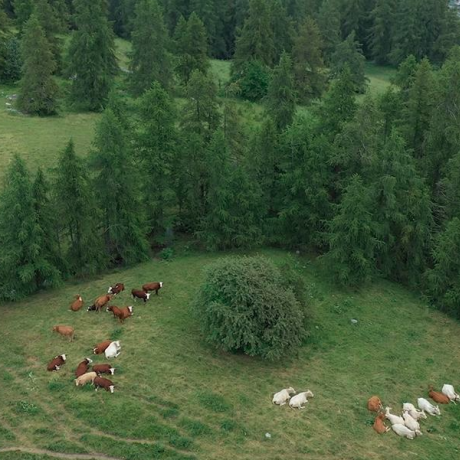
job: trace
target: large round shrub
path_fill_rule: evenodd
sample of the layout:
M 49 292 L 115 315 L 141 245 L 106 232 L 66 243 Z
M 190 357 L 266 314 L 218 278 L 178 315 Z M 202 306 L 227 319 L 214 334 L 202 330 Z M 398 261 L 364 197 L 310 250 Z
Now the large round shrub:
M 206 279 L 199 291 L 193 305 L 208 340 L 219 345 L 227 351 L 235 351 L 270 359 L 277 359 L 292 351 L 300 345 L 305 332 L 304 315 L 302 308 L 293 291 L 274 264 L 264 257 L 227 257 L 217 261 L 206 268 Z

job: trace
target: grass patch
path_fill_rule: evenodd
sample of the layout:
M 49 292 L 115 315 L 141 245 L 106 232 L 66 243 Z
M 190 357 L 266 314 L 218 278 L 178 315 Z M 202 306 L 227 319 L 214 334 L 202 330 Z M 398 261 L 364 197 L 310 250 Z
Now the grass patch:
M 194 438 L 204 436 L 208 436 L 213 434 L 213 430 L 207 425 L 197 420 L 187 419 L 189 418 L 184 418 L 180 420 L 179 425 L 182 428 L 190 435 Z
M 214 394 L 209 392 L 200 392 L 198 395 L 198 399 L 201 405 L 205 408 L 213 412 L 220 413 L 228 412 L 232 410 L 232 406 L 226 401 L 224 397 L 218 394 Z

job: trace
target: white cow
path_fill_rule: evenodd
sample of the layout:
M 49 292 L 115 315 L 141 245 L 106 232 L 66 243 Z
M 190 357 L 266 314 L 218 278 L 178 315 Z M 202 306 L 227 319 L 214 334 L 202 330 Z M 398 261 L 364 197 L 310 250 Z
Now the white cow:
M 442 388 L 442 393 L 447 396 L 450 400 L 456 404 L 455 401 L 460 401 L 460 395 L 458 395 L 455 391 L 453 386 L 449 384 L 444 384 Z
M 417 420 L 414 419 L 409 413 L 410 412 L 405 412 L 404 411 L 403 416 L 405 422 L 405 426 L 407 426 L 410 430 L 414 431 L 417 435 L 422 435 L 421 431 L 420 430 L 420 425 Z
M 97 373 L 95 372 L 88 372 L 84 374 L 75 379 L 75 385 L 78 386 L 83 386 L 88 383 L 91 382 L 92 384 L 94 380 L 97 376 Z
M 284 389 L 280 391 L 275 394 L 272 401 L 273 403 L 282 406 L 280 405 L 285 405 L 288 400 L 290 399 L 291 395 L 295 394 L 295 390 L 291 387 L 290 388 Z
M 406 437 L 408 439 L 414 439 L 416 435 L 416 433 L 405 426 L 406 425 L 400 424 L 393 424 L 392 427 L 393 431 L 397 434 L 402 437 Z
M 411 417 L 415 419 L 416 420 L 418 420 L 422 418 L 426 419 L 427 417 L 424 411 L 420 411 L 416 409 L 414 405 L 410 403 L 403 403 L 403 411 L 409 413 Z
M 302 404 L 304 404 L 308 402 L 307 397 L 314 397 L 313 393 L 309 390 L 305 391 L 307 392 L 302 392 L 294 396 L 290 399 L 289 404 L 291 408 L 297 408 L 302 409 L 306 407 Z
M 418 401 L 418 407 L 423 411 L 427 412 L 431 415 L 433 416 L 437 415 L 441 415 L 441 413 L 439 407 L 437 406 L 432 405 L 429 401 L 424 398 L 418 398 L 417 403 Z
M 404 425 L 404 420 L 402 417 L 391 414 L 390 413 L 390 407 L 386 407 L 385 410 L 385 417 L 389 420 L 392 425 L 399 424 Z
M 105 351 L 105 354 L 106 358 L 111 358 L 118 357 L 120 353 L 121 347 L 120 342 L 118 341 L 113 341 Z

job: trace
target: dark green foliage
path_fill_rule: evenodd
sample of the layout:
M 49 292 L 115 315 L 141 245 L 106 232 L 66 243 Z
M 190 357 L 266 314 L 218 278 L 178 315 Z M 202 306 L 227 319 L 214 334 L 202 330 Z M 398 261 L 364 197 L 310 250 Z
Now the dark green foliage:
M 17 101 L 18 107 L 21 111 L 31 114 L 35 114 L 43 116 L 55 114 L 57 110 L 57 103 L 58 87 L 52 75 L 56 69 L 56 64 L 53 58 L 48 42 L 36 16 L 32 15 L 24 28 L 24 35 L 22 39 L 23 76 L 20 83 L 20 94 Z
M 61 281 L 61 272 L 53 265 L 54 257 L 49 251 L 52 239 L 46 243 L 47 236 L 40 225 L 43 221 L 42 216 L 36 213 L 47 205 L 42 201 L 36 205 L 33 188 L 24 161 L 17 155 L 9 167 L 4 188 L 0 199 L 0 243 L 3 247 L 0 258 L 0 297 L 6 300 L 16 300 L 28 295 L 43 287 L 50 287 L 58 285 Z M 36 193 L 39 198 L 40 193 Z
M 312 18 L 308 17 L 301 25 L 298 33 L 294 40 L 294 44 L 292 53 L 293 67 L 295 87 L 300 101 L 304 103 L 312 99 L 320 97 L 325 87 L 325 72 L 322 54 L 323 42 L 320 31 L 316 23 Z
M 378 106 L 383 118 L 383 128 L 384 138 L 388 137 L 394 128 L 396 128 L 402 115 L 403 105 L 403 99 L 400 91 L 396 91 L 394 87 L 390 86 L 385 92 L 378 96 L 377 101 Z
M 136 4 L 136 13 L 133 23 L 133 30 L 131 35 L 133 48 L 130 65 L 131 70 L 130 79 L 131 87 L 136 94 L 141 94 L 152 86 L 153 82 L 157 81 L 165 88 L 173 87 L 172 57 L 169 51 L 170 47 L 168 33 L 163 20 L 163 14 L 157 0 L 142 0 Z
M 3 10 L 3 0 L 0 0 L 0 81 L 6 81 L 5 74 L 5 69 L 7 58 L 7 43 L 10 38 L 10 35 L 8 31 L 9 25 L 9 20 L 7 16 Z
M 441 180 L 440 187 L 441 194 L 440 201 L 442 212 L 442 216 L 443 220 L 450 220 L 455 217 L 460 217 L 460 186 L 459 188 L 460 180 L 460 151 L 452 158 L 451 158 L 447 164 L 445 177 Z
M 103 233 L 107 252 L 112 262 L 117 263 L 133 264 L 148 258 L 148 245 L 145 235 L 144 215 L 141 210 L 139 188 L 137 178 L 138 174 L 134 166 L 131 153 L 125 137 L 125 133 L 119 120 L 110 109 L 106 109 L 97 127 L 94 144 L 95 150 L 92 155 L 92 162 L 95 172 L 94 180 L 99 206 L 102 211 Z
M 206 268 L 206 279 L 193 303 L 193 309 L 200 318 L 201 325 L 208 341 L 217 344 L 225 350 L 245 353 L 252 356 L 260 356 L 267 359 L 279 359 L 291 353 L 299 346 L 305 333 L 304 314 L 292 291 L 286 288 L 281 275 L 272 262 L 262 257 L 228 257 L 218 261 Z
M 336 77 L 343 71 L 345 67 L 348 67 L 351 73 L 356 92 L 364 92 L 366 84 L 365 67 L 365 59 L 360 45 L 356 40 L 354 32 L 352 32 L 345 41 L 337 45 L 335 52 L 331 55 L 331 72 L 334 77 Z
M 433 249 L 432 254 L 434 265 L 433 269 L 428 270 L 426 274 L 426 292 L 433 303 L 439 308 L 457 317 L 460 317 L 460 259 L 458 255 L 460 248 L 460 219 L 456 217 L 447 223 L 446 227 L 436 238 Z
M 102 239 L 100 233 L 100 213 L 97 207 L 92 185 L 88 176 L 86 164 L 75 154 L 74 145 L 72 140 L 61 153 L 55 173 L 54 191 L 59 223 L 58 229 L 65 244 L 71 272 L 78 274 L 93 274 L 106 265 Z
M 5 41 L 4 46 L 4 62 L 2 66 L 0 66 L 0 81 L 11 84 L 11 83 L 15 83 L 20 80 L 21 76 L 23 62 L 22 61 L 20 46 L 19 40 L 15 37 L 11 37 Z
M 371 14 L 373 24 L 372 24 L 370 40 L 370 47 L 372 56 L 378 64 L 384 65 L 388 63 L 390 54 L 392 47 L 393 14 L 395 6 L 395 0 L 377 0 L 374 8 Z
M 34 4 L 33 0 L 14 0 L 13 4 L 14 8 L 14 12 L 16 17 L 16 24 L 21 32 L 26 23 L 29 19 L 33 12 Z
M 208 47 L 206 31 L 202 20 L 193 12 L 187 22 L 182 16 L 177 25 L 174 36 L 175 46 L 178 62 L 176 67 L 176 71 L 182 83 L 187 84 L 194 70 L 206 73 L 209 66 L 208 57 Z
M 241 71 L 238 75 L 234 74 L 233 79 L 238 89 L 238 94 L 244 99 L 251 101 L 258 101 L 264 98 L 267 93 L 270 80 L 270 69 L 257 60 L 251 60 L 244 64 Z
M 367 41 L 369 33 L 369 18 L 371 13 L 373 2 L 374 0 L 341 0 L 337 3 L 340 5 L 341 15 L 342 36 L 347 37 L 353 32 L 356 36 L 356 40 L 365 48 L 367 48 Z
M 84 110 L 98 111 L 102 109 L 106 103 L 113 82 L 113 78 L 117 70 L 117 65 L 114 50 L 114 35 L 107 19 L 106 0 L 75 0 L 75 20 L 77 28 L 74 32 L 69 46 L 67 58 L 67 74 L 72 80 L 69 97 L 72 104 Z
M 62 65 L 61 50 L 62 46 L 61 39 L 56 36 L 62 29 L 62 25 L 56 13 L 52 7 L 49 0 L 36 0 L 34 7 L 34 12 L 36 15 L 47 40 L 54 60 L 56 64 L 56 74 L 60 71 Z
M 323 39 L 324 47 L 324 54 L 328 63 L 337 46 L 341 41 L 341 17 L 337 2 L 336 0 L 323 0 L 317 18 L 318 25 Z
M 275 55 L 274 58 L 276 64 L 284 52 L 290 53 L 293 45 L 293 38 L 295 33 L 292 20 L 288 16 L 286 9 L 283 5 L 282 0 L 273 0 L 267 2 L 270 8 L 271 26 L 274 36 Z

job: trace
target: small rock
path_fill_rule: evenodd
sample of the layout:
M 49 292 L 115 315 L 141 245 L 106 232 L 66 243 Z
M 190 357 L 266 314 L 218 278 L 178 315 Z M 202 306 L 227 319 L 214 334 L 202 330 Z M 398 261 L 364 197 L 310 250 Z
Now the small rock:
M 265 433 L 265 437 L 269 439 L 272 437 L 270 433 L 266 432 L 268 433 Z
M 351 323 L 353 324 L 357 324 L 358 322 L 359 321 L 355 319 L 351 319 Z

